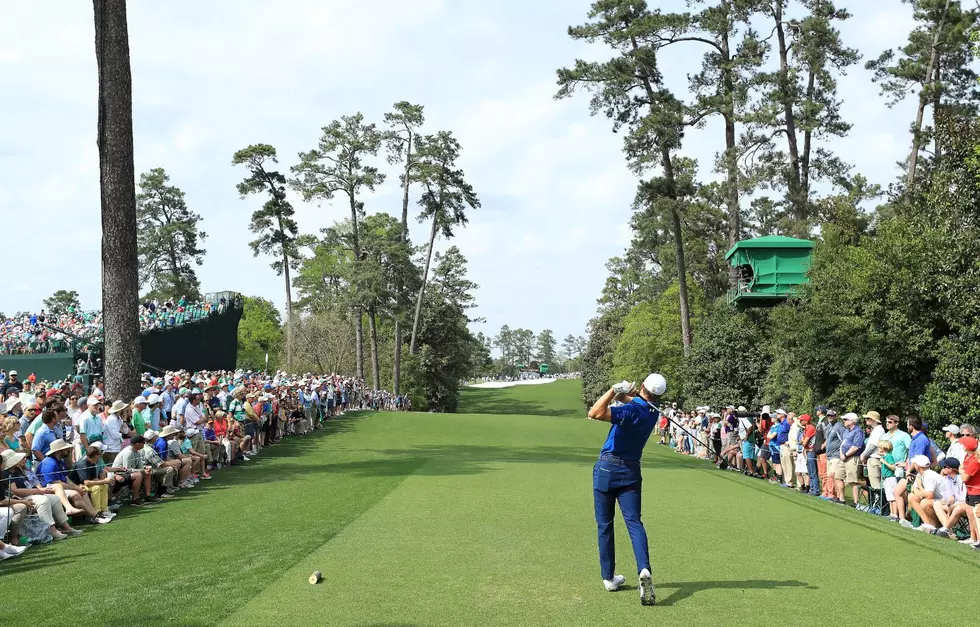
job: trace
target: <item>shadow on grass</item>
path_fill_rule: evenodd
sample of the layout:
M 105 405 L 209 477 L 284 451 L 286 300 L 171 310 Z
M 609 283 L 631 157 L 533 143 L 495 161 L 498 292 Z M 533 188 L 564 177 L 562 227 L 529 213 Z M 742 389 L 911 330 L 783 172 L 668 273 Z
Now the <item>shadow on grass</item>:
M 363 450 L 368 458 L 349 461 L 330 461 L 328 457 L 321 463 L 293 463 L 303 458 L 297 449 L 319 446 L 315 437 L 309 441 L 283 446 L 282 451 L 260 456 L 258 464 L 247 467 L 244 472 L 229 475 L 222 484 L 229 485 L 276 481 L 320 474 L 345 474 L 366 477 L 401 477 L 413 474 L 425 476 L 473 475 L 494 471 L 497 465 L 504 463 L 563 463 L 581 465 L 583 473 L 588 473 L 598 457 L 598 448 L 561 446 L 517 447 L 469 445 L 430 445 L 399 449 Z M 652 457 L 644 462 L 643 469 L 652 472 L 667 468 L 690 468 L 698 466 L 688 459 Z M 282 458 L 285 463 L 273 464 L 261 464 L 263 460 Z
M 50 544 L 32 547 L 18 558 L 8 558 L 4 563 L 0 571 L 6 575 L 11 575 L 15 573 L 26 571 L 33 571 L 39 568 L 44 568 L 72 563 L 90 557 L 95 554 L 89 553 L 66 555 L 57 555 L 56 548 Z
M 501 395 L 499 389 L 485 388 L 469 388 L 464 390 L 459 409 L 460 413 L 485 414 L 507 414 L 584 417 L 586 412 L 584 408 L 562 407 L 555 408 L 553 404 L 541 403 L 529 401 L 517 400 L 512 397 Z
M 656 585 L 657 590 L 668 589 L 675 589 L 672 593 L 662 598 L 657 597 L 657 606 L 670 606 L 689 598 L 698 592 L 709 590 L 767 590 L 785 588 L 808 588 L 815 589 L 804 582 L 793 580 L 786 581 L 764 580 L 726 580 L 720 581 L 681 582 L 661 583 Z

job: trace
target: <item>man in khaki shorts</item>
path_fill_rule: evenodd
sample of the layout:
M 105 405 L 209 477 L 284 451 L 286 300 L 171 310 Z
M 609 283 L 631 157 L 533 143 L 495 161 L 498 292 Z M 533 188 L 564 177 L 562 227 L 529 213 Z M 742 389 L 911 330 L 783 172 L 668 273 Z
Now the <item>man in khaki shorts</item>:
M 841 449 L 844 432 L 844 428 L 838 420 L 836 411 L 830 408 L 827 412 L 828 421 L 825 427 L 826 438 L 825 445 L 827 460 L 827 481 L 834 487 L 830 490 L 832 497 L 820 497 L 831 502 L 843 504 L 843 481 L 845 477 L 841 455 Z
M 860 457 L 865 448 L 865 440 L 864 433 L 858 424 L 858 417 L 854 412 L 849 412 L 842 417 L 845 430 L 842 441 L 840 457 L 844 473 L 838 466 L 838 498 L 843 500 L 843 488 L 845 484 L 851 487 L 853 502 L 855 506 L 859 503 L 860 487 L 864 482 L 859 463 Z
M 885 500 L 882 494 L 881 461 L 877 449 L 878 442 L 884 431 L 879 413 L 875 411 L 868 411 L 864 416 L 870 429 L 870 433 L 866 441 L 866 445 L 860 459 L 867 466 L 871 495 L 869 506 L 869 510 L 877 508 L 879 512 L 884 505 Z

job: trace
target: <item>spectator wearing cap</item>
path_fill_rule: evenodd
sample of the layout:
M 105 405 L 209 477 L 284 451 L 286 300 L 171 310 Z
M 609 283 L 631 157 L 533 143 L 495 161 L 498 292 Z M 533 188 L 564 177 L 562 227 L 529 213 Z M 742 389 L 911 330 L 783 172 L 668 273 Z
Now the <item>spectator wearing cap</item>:
M 810 479 L 810 494 L 817 497 L 823 496 L 829 496 L 826 483 L 827 467 L 827 461 L 825 447 L 826 406 L 819 406 L 814 409 L 815 433 L 813 440 L 813 449 L 816 459 L 816 474 L 811 474 Z
M 82 456 L 82 447 L 87 447 L 87 442 L 82 439 L 81 435 L 83 430 L 82 425 L 90 421 L 90 419 L 97 416 L 102 411 L 102 401 L 94 395 L 88 397 L 85 404 L 85 408 L 82 412 L 72 419 L 74 430 L 79 435 L 75 439 L 75 457 L 78 458 Z
M 864 417 L 870 430 L 869 436 L 866 440 L 865 448 L 859 460 L 867 466 L 870 499 L 869 509 L 880 511 L 884 504 L 884 498 L 882 491 L 881 458 L 878 454 L 878 443 L 885 430 L 881 423 L 880 413 L 874 411 L 868 411 Z
M 959 442 L 961 430 L 958 425 L 952 424 L 944 427 L 943 431 L 946 435 L 947 439 L 950 443 L 946 453 L 946 457 L 954 457 L 962 464 L 965 457 L 965 451 Z
M 152 467 L 144 463 L 144 458 L 141 452 L 146 443 L 145 437 L 137 435 L 130 439 L 130 444 L 122 449 L 113 462 L 112 471 L 123 473 L 124 482 L 131 488 L 131 505 L 138 507 L 143 506 L 145 502 L 157 502 L 158 498 L 150 496 Z
M 76 484 L 70 480 L 65 460 L 70 453 L 72 447 L 63 440 L 58 439 L 51 443 L 48 452 L 38 467 L 38 478 L 43 486 L 54 486 L 67 513 L 72 516 L 80 511 L 86 515 L 88 522 L 96 524 L 104 524 L 110 519 L 99 517 L 87 493 L 87 488 Z
M 109 496 L 114 479 L 108 476 L 105 465 L 102 461 L 102 442 L 95 442 L 87 448 L 86 455 L 77 461 L 69 475 L 73 482 L 86 487 L 97 518 L 110 519 L 114 518 L 115 514 L 109 511 Z
M 970 518 L 971 532 L 974 541 L 980 540 L 977 534 L 977 518 L 980 507 L 980 461 L 977 456 L 978 442 L 977 438 L 971 436 L 967 437 L 961 437 L 959 441 L 965 451 L 964 459 L 961 465 L 960 473 L 966 488 L 966 504 L 968 508 L 967 514 Z
M 941 475 L 932 469 L 930 459 L 924 455 L 917 455 L 910 458 L 910 463 L 915 473 L 915 477 L 908 498 L 910 508 L 918 514 L 922 522 L 919 528 L 920 531 L 933 533 L 938 529 L 933 522 L 938 522 L 933 509 L 936 488 L 942 479 Z M 911 528 L 912 524 L 903 518 L 899 521 L 902 526 Z
M 214 418 L 207 418 L 205 426 L 201 434 L 203 442 L 207 450 L 207 460 L 209 464 L 207 471 L 217 468 L 220 468 L 224 458 L 224 448 L 215 430 L 215 422 Z
M 131 421 L 134 432 L 138 435 L 144 435 L 150 426 L 145 411 L 148 405 L 148 399 L 141 395 L 133 399 L 131 404 L 132 412 Z
M 753 475 L 756 473 L 755 464 L 756 459 L 755 448 L 755 425 L 749 417 L 742 415 L 738 417 L 738 427 L 737 431 L 741 449 L 741 454 L 744 464 L 743 473 Z
M 966 489 L 962 479 L 959 475 L 960 463 L 956 457 L 948 456 L 940 463 L 942 480 L 938 483 L 934 490 L 933 510 L 936 520 L 931 524 L 938 525 L 936 535 L 943 537 L 951 537 L 951 529 L 955 522 L 951 524 L 950 517 L 959 505 L 965 510 Z
M 15 370 L 9 370 L 6 382 L 2 387 L 2 394 L 0 394 L 5 399 L 9 398 L 12 394 L 19 394 L 24 387 L 22 382 L 18 378 L 18 372 Z
M 838 491 L 837 482 L 845 479 L 846 475 L 841 458 L 841 448 L 843 443 L 844 427 L 837 419 L 837 411 L 828 408 L 827 415 L 828 420 L 825 430 L 826 437 L 825 448 L 827 457 L 828 473 L 826 479 L 829 486 L 830 496 L 822 496 L 821 498 L 828 501 L 843 504 L 843 484 Z
M 153 445 L 156 452 L 164 464 L 172 468 L 176 472 L 173 481 L 173 488 L 183 488 L 191 486 L 187 482 L 191 472 L 191 459 L 181 454 L 175 456 L 171 451 L 170 443 L 174 438 L 178 432 L 177 428 L 171 425 L 167 425 L 161 431 L 158 436 L 154 441 Z M 179 447 L 175 450 L 179 451 Z
M 124 437 L 129 434 L 130 429 L 125 420 L 125 413 L 129 406 L 120 401 L 115 401 L 108 411 L 106 417 L 104 425 L 103 437 L 104 451 L 103 458 L 107 463 L 111 464 L 123 447 L 124 442 Z
M 848 412 L 843 417 L 843 421 L 845 432 L 842 440 L 840 456 L 844 472 L 843 480 L 836 480 L 835 487 L 837 494 L 837 501 L 843 504 L 845 484 L 851 487 L 853 502 L 855 506 L 859 503 L 860 485 L 864 483 L 861 475 L 859 461 L 861 455 L 865 448 L 865 440 L 864 433 L 858 424 L 858 416 L 853 412 Z
M 800 441 L 802 452 L 800 457 L 803 458 L 806 469 L 804 485 L 808 493 L 815 496 L 818 494 L 819 484 L 816 453 L 814 449 L 814 445 L 816 433 L 816 428 L 812 423 L 811 415 L 806 414 L 800 415 L 800 423 L 802 426 L 802 433 Z
M 922 430 L 923 428 L 921 418 L 912 415 L 906 422 L 910 432 L 910 438 L 908 446 L 908 461 L 904 465 L 907 470 L 913 470 L 912 459 L 921 455 L 931 462 L 931 442 Z M 904 521 L 907 512 L 906 495 L 909 486 L 908 477 L 900 478 L 895 489 L 896 504 L 900 521 Z
M 782 409 L 776 409 L 776 416 L 778 421 L 777 426 L 775 442 L 779 451 L 781 476 L 780 478 L 782 487 L 792 487 L 793 479 L 793 464 L 792 451 L 788 443 L 789 439 L 789 432 L 792 425 L 788 420 L 787 412 Z
M 44 487 L 38 479 L 36 474 L 26 466 L 27 455 L 22 452 L 4 451 L 2 468 L 10 482 L 10 490 L 15 497 L 32 501 L 34 505 L 34 510 L 40 518 L 48 527 L 48 532 L 54 540 L 62 540 L 69 536 L 79 535 L 83 532 L 73 529 L 69 524 L 67 514 L 53 487 Z
M 156 487 L 155 494 L 161 498 L 172 498 L 176 492 L 176 484 L 177 470 L 170 464 L 166 463 L 158 453 L 155 445 L 156 441 L 160 439 L 156 431 L 150 429 L 145 432 L 144 437 L 146 444 L 140 452 L 143 459 L 144 468 L 150 467 L 148 479 L 152 488 Z

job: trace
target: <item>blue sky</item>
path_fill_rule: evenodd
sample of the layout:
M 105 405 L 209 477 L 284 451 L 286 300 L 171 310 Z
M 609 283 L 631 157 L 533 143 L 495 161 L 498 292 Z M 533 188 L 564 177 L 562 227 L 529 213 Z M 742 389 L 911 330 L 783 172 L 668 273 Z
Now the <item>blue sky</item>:
M 589 118 L 587 96 L 555 102 L 555 70 L 579 57 L 600 58 L 604 51 L 569 40 L 566 26 L 583 22 L 590 3 L 585 0 L 555 0 L 479 2 L 471 0 L 346 0 L 210 1 L 171 0 L 167 2 L 130 2 L 129 16 L 134 89 L 134 128 L 137 173 L 162 166 L 186 193 L 189 206 L 202 215 L 208 253 L 198 273 L 205 291 L 230 289 L 284 303 L 283 281 L 269 268 L 269 258 L 251 256 L 247 223 L 259 199 L 240 200 L 234 187 L 244 174 L 230 165 L 232 152 L 254 142 L 270 143 L 278 149 L 283 171 L 295 162 L 296 152 L 314 147 L 322 125 L 357 110 L 378 124 L 394 102 L 404 100 L 425 105 L 428 131 L 451 129 L 464 147 L 461 162 L 484 204 L 454 241 L 469 259 L 471 278 L 479 284 L 477 314 L 488 321 L 473 328 L 493 335 L 502 324 L 539 330 L 550 327 L 558 337 L 583 333 L 605 278 L 604 262 L 627 247 L 635 179 L 625 168 L 620 141 L 603 118 Z M 36 310 L 55 289 L 77 289 L 84 308 L 100 308 L 100 231 L 96 129 L 97 84 L 91 3 L 78 0 L 7 3 L 0 26 L 0 75 L 6 90 L 0 102 L 0 215 L 4 218 L 5 283 L 0 292 L 0 311 Z M 832 147 L 873 182 L 889 184 L 909 143 L 908 128 L 914 114 L 913 100 L 887 110 L 861 64 L 840 81 L 844 116 L 855 127 Z M 903 42 L 911 26 L 911 11 L 898 0 L 852 0 L 839 2 L 855 15 L 843 28 L 844 41 L 870 58 Z M 724 134 L 714 121 L 687 136 L 683 153 L 698 159 L 705 178 Z M 346 215 L 343 198 L 321 206 L 295 200 L 301 232 L 313 233 Z M 700 64 L 699 49 L 670 50 L 661 60 L 670 86 L 680 91 Z M 368 211 L 400 212 L 400 196 L 394 171 L 386 184 L 365 200 Z M 413 241 L 424 242 L 428 228 L 413 221 Z M 665 11 L 683 7 L 683 1 L 658 3 Z

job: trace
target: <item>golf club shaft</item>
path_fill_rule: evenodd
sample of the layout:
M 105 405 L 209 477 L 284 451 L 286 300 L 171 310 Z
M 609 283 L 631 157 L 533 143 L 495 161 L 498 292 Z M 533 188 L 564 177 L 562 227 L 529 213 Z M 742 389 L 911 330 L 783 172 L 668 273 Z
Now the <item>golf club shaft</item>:
M 668 421 L 678 427 L 682 431 L 694 440 L 706 448 L 710 454 L 714 456 L 717 460 L 722 461 L 721 456 L 713 452 L 713 448 L 691 433 L 685 428 L 670 417 L 664 414 Z

